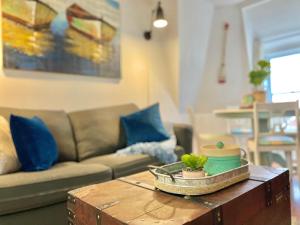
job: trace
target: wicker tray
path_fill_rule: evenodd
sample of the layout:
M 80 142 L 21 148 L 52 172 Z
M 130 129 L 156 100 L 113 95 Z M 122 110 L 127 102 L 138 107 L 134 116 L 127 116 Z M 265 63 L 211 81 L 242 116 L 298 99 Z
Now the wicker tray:
M 197 179 L 184 179 L 181 174 L 182 168 L 185 167 L 183 163 L 179 162 L 172 164 L 166 165 L 161 167 L 149 166 L 149 172 L 153 174 L 155 178 L 154 183 L 155 187 L 163 191 L 175 194 L 186 195 L 190 196 L 195 195 L 200 195 L 212 193 L 244 180 L 249 178 L 250 175 L 249 170 L 249 163 L 245 160 L 241 158 L 241 167 L 222 173 L 212 176 L 208 176 L 203 178 Z

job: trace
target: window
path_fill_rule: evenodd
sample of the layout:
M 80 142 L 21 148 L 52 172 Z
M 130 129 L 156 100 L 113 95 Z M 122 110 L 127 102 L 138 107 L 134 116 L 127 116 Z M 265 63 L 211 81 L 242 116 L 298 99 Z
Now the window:
M 283 102 L 300 100 L 300 54 L 295 54 L 282 57 L 273 58 L 270 60 L 271 64 L 270 89 L 272 102 Z

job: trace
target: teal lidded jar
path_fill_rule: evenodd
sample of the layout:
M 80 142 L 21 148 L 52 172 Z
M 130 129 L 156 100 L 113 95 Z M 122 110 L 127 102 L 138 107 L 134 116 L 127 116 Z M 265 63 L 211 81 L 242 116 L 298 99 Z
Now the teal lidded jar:
M 209 158 L 204 166 L 205 173 L 206 172 L 209 176 L 214 175 L 228 171 L 237 168 L 241 166 L 241 150 L 239 146 L 235 145 L 225 145 L 221 142 L 220 142 L 216 144 L 218 145 L 210 145 L 202 146 L 201 149 L 201 154 L 206 156 Z

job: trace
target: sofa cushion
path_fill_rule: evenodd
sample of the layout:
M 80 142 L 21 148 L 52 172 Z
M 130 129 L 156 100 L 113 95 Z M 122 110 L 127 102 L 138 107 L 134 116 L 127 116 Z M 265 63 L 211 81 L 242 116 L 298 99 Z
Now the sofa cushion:
M 81 160 L 91 157 L 96 156 L 112 153 L 118 149 L 122 148 L 126 146 L 126 141 L 123 133 L 120 127 L 120 116 L 129 114 L 138 110 L 138 108 L 133 104 L 126 104 L 128 105 L 123 105 L 103 108 L 93 109 L 83 111 L 73 112 L 69 114 L 70 118 L 73 128 L 77 145 L 78 155 L 78 159 Z
M 113 172 L 113 178 L 118 178 L 120 177 L 129 175 L 146 170 L 148 165 L 158 164 L 158 162 L 153 158 L 147 155 L 141 154 L 129 155 L 125 155 L 109 154 L 107 155 L 94 157 L 83 161 L 80 163 L 89 164 L 87 165 L 93 164 L 97 164 L 95 165 L 101 164 L 105 165 L 111 168 Z
M 82 163 L 87 164 L 102 164 L 107 166 L 111 168 L 113 172 L 113 177 L 116 178 L 129 175 L 146 170 L 148 165 L 158 165 L 162 164 L 159 161 L 152 157 L 147 155 L 142 154 L 128 155 L 123 155 L 109 154 L 107 155 L 95 157 L 82 161 Z M 179 160 L 184 153 L 184 152 L 183 148 L 179 146 L 177 146 L 175 150 L 175 153 L 177 156 Z
M 0 116 L 0 175 L 8 173 L 17 171 L 20 167 L 20 163 L 18 159 L 14 143 L 12 137 L 9 123 L 4 117 Z
M 159 104 L 155 104 L 147 108 L 131 114 L 121 117 L 121 123 L 126 135 L 126 140 L 128 146 L 139 143 L 148 142 L 158 142 L 166 140 L 170 138 L 170 136 L 167 132 L 162 123 L 159 108 Z
M 31 119 L 19 116 L 11 115 L 10 122 L 11 132 L 19 159 L 22 166 L 22 171 L 37 171 L 49 169 L 53 164 L 57 162 L 58 156 L 58 150 L 56 142 L 53 136 L 46 125 L 40 118 L 36 117 L 31 118 Z
M 110 168 L 100 164 L 94 165 L 82 164 L 74 162 L 65 162 L 57 164 L 48 170 L 39 172 L 21 172 L 0 176 L 0 215 L 17 212 L 39 207 L 45 206 L 56 203 L 66 201 L 67 192 L 78 187 L 101 182 L 107 181 L 112 179 L 112 173 Z
M 28 117 L 38 116 L 43 120 L 53 135 L 57 143 L 59 151 L 59 161 L 76 161 L 76 152 L 72 129 L 70 123 L 69 119 L 67 115 L 64 111 L 59 111 L 37 110 L 32 110 L 22 109 L 8 108 L 0 107 L 0 115 L 4 116 L 8 121 L 11 114 Z
M 193 130 L 191 125 L 181 124 L 175 124 L 174 127 L 174 132 L 176 136 L 177 142 L 178 145 L 183 147 L 185 153 L 192 153 L 193 145 L 192 147 L 193 139 Z

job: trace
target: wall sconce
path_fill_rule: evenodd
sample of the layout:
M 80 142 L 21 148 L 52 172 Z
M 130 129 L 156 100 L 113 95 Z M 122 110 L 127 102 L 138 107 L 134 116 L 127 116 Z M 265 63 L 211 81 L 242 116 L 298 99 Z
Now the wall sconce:
M 156 9 L 152 10 L 150 30 L 144 32 L 144 36 L 146 40 L 150 40 L 152 36 L 152 27 L 154 26 L 156 28 L 160 29 L 164 28 L 168 25 L 168 21 L 165 19 L 164 14 L 163 8 L 161 6 L 161 1 L 159 1 Z

